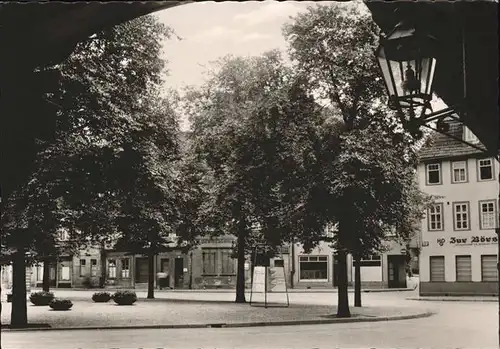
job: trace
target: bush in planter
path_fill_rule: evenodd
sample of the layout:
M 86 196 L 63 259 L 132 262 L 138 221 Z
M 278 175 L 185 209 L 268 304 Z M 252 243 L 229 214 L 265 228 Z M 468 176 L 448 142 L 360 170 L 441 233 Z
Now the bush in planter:
M 119 305 L 131 305 L 137 301 L 137 297 L 135 292 L 129 291 L 119 291 L 115 292 L 112 298 L 113 298 L 114 302 L 118 304 Z
M 95 302 L 108 302 L 112 297 L 110 293 L 108 292 L 97 292 L 93 294 L 92 299 Z
M 30 300 L 34 305 L 39 306 L 44 306 L 49 305 L 51 301 L 55 298 L 53 293 L 51 292 L 42 291 L 38 292 L 35 292 L 30 294 Z
M 50 302 L 49 306 L 54 310 L 69 310 L 73 305 L 70 299 L 54 299 Z

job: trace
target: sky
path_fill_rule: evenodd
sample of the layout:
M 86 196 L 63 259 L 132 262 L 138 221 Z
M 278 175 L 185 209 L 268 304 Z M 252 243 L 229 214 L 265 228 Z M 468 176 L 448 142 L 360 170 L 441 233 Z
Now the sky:
M 288 1 L 284 2 L 270 1 L 259 2 L 255 1 L 246 2 L 205 2 L 182 5 L 161 11 L 156 13 L 161 22 L 171 27 L 183 40 L 172 38 L 164 42 L 164 58 L 168 61 L 169 75 L 167 79 L 167 87 L 179 88 L 185 85 L 200 84 L 204 78 L 203 72 L 210 66 L 210 62 L 228 54 L 237 55 L 259 55 L 266 51 L 274 49 L 286 50 L 286 43 L 282 35 L 281 29 L 284 23 L 289 20 L 289 17 L 306 10 L 308 6 L 314 5 L 314 2 L 300 2 Z
M 210 67 L 212 62 L 223 56 L 230 54 L 236 56 L 255 56 L 274 49 L 279 49 L 286 53 L 286 42 L 282 34 L 282 25 L 290 20 L 290 17 L 307 10 L 307 7 L 316 5 L 314 1 L 288 1 L 284 2 L 270 1 L 248 1 L 246 2 L 204 2 L 187 4 L 167 9 L 156 13 L 160 21 L 173 29 L 182 40 L 173 37 L 165 41 L 163 47 L 163 57 L 168 63 L 169 74 L 166 80 L 165 88 L 172 88 L 180 92 L 185 85 L 199 85 L 203 83 L 205 77 L 204 72 Z M 187 120 L 183 118 L 181 126 L 184 130 L 188 128 Z M 325 5 L 339 2 L 321 1 Z M 366 7 L 362 3 L 358 2 L 359 6 Z
M 163 42 L 163 58 L 168 62 L 167 66 L 169 73 L 166 79 L 165 88 L 170 88 L 180 91 L 187 85 L 201 85 L 205 79 L 204 73 L 210 66 L 213 61 L 228 54 L 236 56 L 254 56 L 273 49 L 281 49 L 285 54 L 287 45 L 282 33 L 282 28 L 285 23 L 290 21 L 290 17 L 306 11 L 309 6 L 315 6 L 318 2 L 308 1 L 260 1 L 232 2 L 199 2 L 174 7 L 154 13 L 161 22 L 173 29 L 182 40 L 173 37 Z M 367 11 L 366 6 L 360 1 L 354 1 L 349 3 Z M 184 131 L 189 128 L 187 120 L 182 118 L 181 127 Z M 335 1 L 320 1 L 324 5 L 340 3 Z

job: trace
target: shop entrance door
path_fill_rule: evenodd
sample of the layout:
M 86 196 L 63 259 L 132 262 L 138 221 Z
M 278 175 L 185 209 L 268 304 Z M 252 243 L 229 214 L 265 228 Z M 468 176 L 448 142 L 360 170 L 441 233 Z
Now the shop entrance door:
M 174 273 L 175 273 L 174 278 L 174 287 L 177 288 L 181 288 L 183 287 L 184 275 L 184 261 L 182 257 L 177 257 L 179 258 L 175 258 Z
M 141 258 L 136 258 L 136 268 L 135 283 L 147 283 L 148 281 L 148 258 L 140 257 Z
M 406 280 L 405 261 L 405 256 L 401 255 L 387 255 L 388 265 L 388 288 L 407 288 Z

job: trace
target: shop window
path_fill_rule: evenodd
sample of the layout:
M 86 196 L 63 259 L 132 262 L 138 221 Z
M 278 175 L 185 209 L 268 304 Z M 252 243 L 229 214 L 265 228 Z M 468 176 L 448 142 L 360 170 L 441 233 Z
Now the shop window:
M 112 259 L 108 260 L 108 277 L 112 279 L 115 279 L 116 277 L 116 260 Z
M 471 256 L 456 256 L 456 281 L 459 282 L 468 282 L 472 281 L 471 260 Z
M 61 281 L 67 281 L 71 280 L 70 269 L 70 265 L 69 267 L 68 262 L 61 264 L 61 273 L 58 275 L 60 276 L 59 279 Z
M 431 231 L 439 231 L 443 230 L 443 204 L 441 203 L 437 203 L 429 207 L 427 216 L 428 218 L 428 230 Z
M 217 250 L 215 249 L 206 249 L 206 248 L 202 250 L 203 268 L 203 274 L 206 275 L 216 275 L 217 271 Z
M 284 260 L 282 259 L 275 259 L 274 262 L 274 267 L 282 267 L 280 268 L 284 267 Z
M 91 259 L 91 276 L 95 277 L 96 275 L 97 277 L 97 259 Z
M 480 208 L 480 223 L 481 229 L 494 229 L 496 226 L 497 217 L 495 207 L 495 202 L 494 200 L 491 200 L 487 201 L 483 201 L 479 202 Z
M 454 219 L 454 230 L 468 230 L 470 229 L 469 224 L 469 203 L 465 203 L 461 202 L 463 203 L 453 203 Z
M 328 256 L 299 256 L 299 266 L 300 272 L 299 274 L 300 280 L 315 280 L 328 281 Z
M 452 183 L 460 183 L 467 182 L 467 162 L 465 161 L 453 161 L 451 162 L 452 166 Z
M 87 273 L 86 268 L 86 260 L 84 259 L 80 259 L 80 276 L 82 277 L 86 276 Z
M 497 255 L 482 255 L 481 258 L 481 269 L 482 281 L 487 282 L 497 282 L 498 280 L 497 259 Z
M 427 184 L 430 185 L 441 184 L 441 164 L 439 163 L 433 163 L 431 164 L 427 164 L 426 167 L 426 172 Z
M 444 256 L 431 256 L 429 262 L 430 260 L 430 281 L 433 282 L 444 282 L 445 280 L 445 260 Z
M 494 174 L 493 167 L 493 160 L 491 159 L 480 159 L 482 160 L 478 160 L 478 173 L 479 181 L 490 180 L 494 179 L 493 172 Z
M 128 258 L 124 259 L 121 259 L 121 278 L 130 278 L 130 259 Z
M 36 280 L 39 281 L 43 281 L 43 264 L 41 265 L 36 265 Z
M 221 264 L 222 268 L 221 273 L 223 275 L 235 275 L 236 273 L 236 269 L 235 265 L 236 261 L 232 257 L 232 249 L 221 249 L 223 250 L 218 250 L 220 251 L 221 259 Z

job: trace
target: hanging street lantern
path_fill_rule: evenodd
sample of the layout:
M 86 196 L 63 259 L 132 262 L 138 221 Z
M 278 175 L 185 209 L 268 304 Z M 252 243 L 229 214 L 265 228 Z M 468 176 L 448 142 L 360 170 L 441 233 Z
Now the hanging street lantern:
M 389 96 L 389 107 L 394 110 L 398 110 L 403 114 L 403 110 L 407 109 L 411 118 L 415 118 L 415 108 L 422 108 L 419 118 L 424 115 L 426 110 L 431 108 L 430 102 L 432 98 L 432 85 L 436 64 L 435 51 L 437 40 L 426 33 L 401 22 L 385 37 L 381 37 L 379 46 L 376 51 L 376 55 Z

